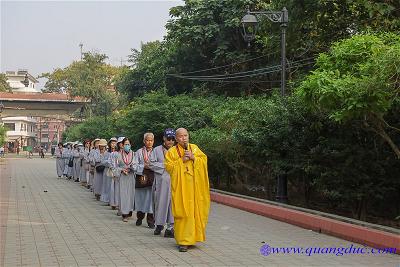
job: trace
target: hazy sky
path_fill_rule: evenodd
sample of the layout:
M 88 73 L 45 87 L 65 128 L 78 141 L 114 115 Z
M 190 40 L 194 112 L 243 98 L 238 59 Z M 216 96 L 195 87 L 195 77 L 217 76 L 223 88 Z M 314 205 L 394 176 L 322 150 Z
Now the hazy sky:
M 44 72 L 51 72 L 54 68 L 68 66 L 72 61 L 80 58 L 80 50 L 79 43 L 83 42 L 83 50 L 95 51 L 105 53 L 109 58 L 109 63 L 116 65 L 121 65 L 121 59 L 126 60 L 131 48 L 140 48 L 140 43 L 150 41 L 161 40 L 166 33 L 165 25 L 169 18 L 169 9 L 174 6 L 183 5 L 182 1 L 84 1 L 8 1 L 0 0 L 1 28 L 1 38 L 0 73 L 9 70 L 27 69 L 31 74 L 36 76 Z M 43 79 L 38 87 L 43 88 Z

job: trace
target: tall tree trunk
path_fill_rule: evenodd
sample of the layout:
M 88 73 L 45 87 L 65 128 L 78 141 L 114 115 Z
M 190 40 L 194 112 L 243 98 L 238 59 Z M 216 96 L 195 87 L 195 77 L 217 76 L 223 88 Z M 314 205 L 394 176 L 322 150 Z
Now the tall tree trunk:
M 357 219 L 364 221 L 366 221 L 367 213 L 367 200 L 365 196 L 363 196 L 359 201 L 358 206 L 358 210 Z
M 384 126 L 385 125 L 385 121 L 379 116 L 375 114 L 371 114 L 371 116 L 369 116 L 370 121 L 372 122 L 373 126 L 370 126 L 366 121 L 366 126 L 370 128 L 380 136 L 390 147 L 396 155 L 399 160 L 400 158 L 400 150 L 398 146 L 394 143 L 392 139 L 387 133 Z

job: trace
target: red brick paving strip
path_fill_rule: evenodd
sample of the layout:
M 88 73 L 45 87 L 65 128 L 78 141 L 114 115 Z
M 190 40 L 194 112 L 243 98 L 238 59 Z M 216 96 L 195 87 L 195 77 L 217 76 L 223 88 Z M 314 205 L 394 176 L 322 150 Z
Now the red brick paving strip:
M 9 193 L 10 178 L 10 173 L 7 167 L 8 163 L 7 160 L 2 159 L 4 160 L 0 160 L 0 266 L 4 266 L 4 256 L 6 240 L 6 236 L 8 211 Z
M 398 235 L 365 227 L 343 222 L 320 216 L 286 208 L 228 195 L 222 194 L 215 192 L 211 192 L 211 200 L 215 202 L 219 203 L 260 215 L 312 230 L 341 238 L 347 240 L 367 245 L 378 248 L 396 248 L 396 253 L 400 255 L 400 236 Z

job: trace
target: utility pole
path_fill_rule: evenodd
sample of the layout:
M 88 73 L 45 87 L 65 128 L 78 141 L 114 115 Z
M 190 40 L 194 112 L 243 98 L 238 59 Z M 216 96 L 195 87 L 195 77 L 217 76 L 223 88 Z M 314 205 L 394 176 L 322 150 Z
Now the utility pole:
M 80 49 L 81 60 L 82 62 L 83 56 L 83 44 L 82 41 L 79 45 Z
M 41 145 L 41 136 L 42 138 L 41 132 L 42 128 L 41 121 L 41 117 L 39 117 L 39 148 Z
M 120 65 L 121 67 L 124 66 L 124 62 L 125 63 L 129 60 L 124 60 L 122 56 L 120 59 Z

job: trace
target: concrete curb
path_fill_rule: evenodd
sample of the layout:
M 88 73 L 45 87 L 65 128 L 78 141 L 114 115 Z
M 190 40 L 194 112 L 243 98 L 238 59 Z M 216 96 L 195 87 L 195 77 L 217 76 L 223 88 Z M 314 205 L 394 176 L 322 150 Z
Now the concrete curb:
M 210 192 L 211 200 L 215 202 L 250 212 L 298 226 L 318 232 L 338 237 L 347 240 L 376 248 L 396 248 L 396 254 L 400 254 L 400 236 L 395 234 L 348 223 L 300 211 L 247 199 L 215 192 Z

